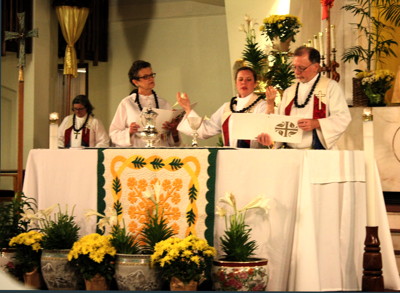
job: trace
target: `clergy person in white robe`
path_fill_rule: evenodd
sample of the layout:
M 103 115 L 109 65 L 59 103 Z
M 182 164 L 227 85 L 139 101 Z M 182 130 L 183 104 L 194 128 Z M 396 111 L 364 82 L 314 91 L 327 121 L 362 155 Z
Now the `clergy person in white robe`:
M 287 147 L 299 149 L 335 149 L 337 141 L 347 128 L 351 120 L 351 115 L 342 90 L 337 82 L 328 78 L 323 76 L 320 72 L 320 54 L 316 49 L 309 47 L 302 46 L 295 50 L 292 66 L 298 82 L 285 90 L 277 112 L 282 115 L 299 116 L 298 127 L 303 130 L 303 137 L 301 143 L 287 143 Z M 269 146 L 273 144 L 269 134 L 265 134 L 258 135 L 258 140 L 261 144 Z M 276 143 L 275 148 L 281 147 L 282 143 Z
M 271 103 L 273 109 L 273 100 L 269 101 L 267 98 L 267 101 L 253 92 L 257 85 L 257 76 L 253 69 L 248 67 L 242 67 L 237 70 L 235 78 L 236 88 L 238 93 L 236 97 L 233 97 L 230 102 L 225 103 L 213 114 L 209 120 L 204 120 L 197 131 L 200 139 L 206 139 L 215 135 L 222 134 L 223 141 L 225 146 L 251 148 L 260 147 L 259 142 L 255 141 L 235 140 L 228 129 L 232 129 L 230 117 L 232 113 L 269 113 Z M 190 126 L 187 117 L 200 117 L 191 107 L 190 101 L 186 94 L 177 93 L 177 101 L 185 111 L 186 115 L 182 120 L 178 126 L 179 131 L 187 135 L 191 135 L 193 131 Z
M 153 73 L 150 63 L 142 60 L 137 60 L 132 65 L 128 73 L 130 81 L 136 88 L 132 93 L 121 101 L 117 109 L 109 129 L 112 145 L 118 147 L 143 147 L 147 144 L 139 135 L 139 131 L 142 127 L 141 126 L 140 116 L 144 108 L 172 110 L 171 105 L 165 100 L 157 96 L 156 92 L 153 90 L 155 86 L 155 73 Z M 160 134 L 160 140 L 154 145 L 167 146 L 178 146 L 180 143 L 179 133 L 176 129 L 178 122 L 172 121 L 163 123 L 163 129 L 157 129 Z
M 58 146 L 61 148 L 74 148 L 91 147 L 106 148 L 110 146 L 110 140 L 108 134 L 101 121 L 93 116 L 93 109 L 94 109 L 89 100 L 85 95 L 77 95 L 72 102 L 72 110 L 75 113 L 64 118 L 58 129 Z

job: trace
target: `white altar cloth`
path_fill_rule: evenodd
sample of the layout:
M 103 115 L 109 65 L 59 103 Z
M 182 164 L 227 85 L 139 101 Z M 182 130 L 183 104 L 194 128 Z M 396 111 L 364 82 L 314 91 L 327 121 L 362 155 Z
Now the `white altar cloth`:
M 257 256 L 269 258 L 270 268 L 270 282 L 267 290 L 276 291 L 322 291 L 361 290 L 362 260 L 365 236 L 366 214 L 366 203 L 364 159 L 362 151 L 323 151 L 243 149 L 239 150 L 219 150 L 217 158 L 216 191 L 216 205 L 225 192 L 230 191 L 235 193 L 239 207 L 261 193 L 272 199 L 270 213 L 266 217 L 258 213 L 248 212 L 248 219 L 252 229 L 252 233 L 258 244 Z M 46 208 L 55 203 L 76 205 L 75 215 L 79 215 L 78 223 L 82 228 L 81 234 L 92 233 L 96 227 L 94 222 L 86 223 L 83 217 L 85 209 L 97 209 L 97 150 L 31 150 L 27 161 L 24 189 L 25 195 L 36 198 L 40 209 Z M 377 185 L 377 206 L 385 288 L 399 290 L 400 282 L 395 260 L 381 187 Z M 218 246 L 218 238 L 225 228 L 222 219 L 216 218 L 214 245 Z

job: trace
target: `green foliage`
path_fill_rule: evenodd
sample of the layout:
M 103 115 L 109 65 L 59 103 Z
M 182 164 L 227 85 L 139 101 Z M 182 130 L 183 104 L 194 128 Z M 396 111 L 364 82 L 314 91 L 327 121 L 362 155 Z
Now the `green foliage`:
M 164 164 L 162 159 L 160 158 L 155 158 L 150 164 L 152 165 L 155 170 L 157 170 L 163 168 L 165 164 Z
M 258 47 L 258 43 L 248 42 L 245 44 L 245 48 L 242 54 L 243 59 L 254 69 L 256 73 L 261 74 L 263 71 L 266 65 L 266 54 Z
M 146 164 L 145 159 L 143 157 L 139 157 L 139 156 L 135 158 L 132 162 L 132 164 L 133 164 L 135 168 L 139 169 L 144 167 Z
M 265 77 L 268 82 L 268 86 L 270 85 L 279 89 L 283 91 L 292 85 L 293 81 L 295 80 L 295 76 L 293 71 L 291 68 L 291 62 L 289 62 L 287 56 L 280 52 L 276 52 L 271 58 L 273 58 L 273 64 L 269 71 L 265 75 Z
M 123 228 L 118 225 L 114 225 L 110 234 L 112 235 L 112 239 L 110 240 L 115 249 L 116 249 L 117 253 L 128 254 L 136 254 L 140 253 L 140 247 L 139 243 L 134 235 L 127 231 L 125 227 L 123 227 Z
M 121 190 L 121 183 L 119 178 L 117 176 L 113 181 L 113 190 L 114 190 L 116 194 L 120 192 Z
M 263 24 L 262 30 L 262 34 L 266 35 L 271 41 L 275 38 L 279 38 L 280 42 L 284 42 L 292 37 L 294 42 L 294 36 L 298 33 L 301 26 L 300 19 L 299 21 L 298 17 L 287 14 L 285 15 L 272 15 L 264 19 Z
M 177 170 L 181 168 L 182 168 L 183 164 L 181 161 L 181 159 L 175 158 L 177 159 L 173 159 L 171 163 L 168 164 L 171 166 L 172 170 L 176 171 Z
M 351 47 L 345 50 L 342 59 L 345 62 L 353 62 L 357 64 L 361 61 L 365 61 L 367 71 L 370 71 L 373 67 L 377 68 L 378 63 L 383 63 L 382 58 L 390 56 L 397 56 L 392 47 L 399 45 L 395 40 L 386 37 L 393 36 L 394 27 L 383 23 L 381 19 L 385 19 L 397 26 L 400 26 L 400 5 L 398 4 L 398 0 L 353 0 L 352 4 L 345 5 L 341 8 L 352 13 L 355 17 L 359 17 L 360 21 L 354 24 L 359 31 L 367 41 L 367 46 L 362 46 L 360 45 Z
M 59 210 L 55 215 L 54 213 L 53 219 L 48 218 L 43 221 L 43 226 L 41 230 L 44 235 L 42 245 L 44 249 L 71 249 L 73 245 L 78 239 L 78 234 L 80 227 L 75 223 L 74 216 L 68 214 L 68 211 L 62 212 L 59 206 Z
M 157 243 L 163 240 L 165 240 L 171 237 L 175 234 L 172 228 L 168 224 L 166 220 L 163 216 L 159 214 L 157 206 L 154 214 L 149 213 L 148 217 L 148 221 L 145 222 L 142 230 L 140 234 L 142 240 L 144 244 L 142 249 L 142 253 L 147 254 L 151 254 L 154 252 L 154 248 Z
M 229 229 L 225 230 L 224 234 L 221 238 L 221 248 L 225 255 L 224 260 L 235 261 L 246 261 L 253 256 L 255 251 L 257 247 L 255 240 L 250 240 L 251 228 L 245 224 L 245 213 L 239 213 L 231 216 Z
M 24 195 L 20 196 L 16 195 L 11 202 L 0 202 L 0 249 L 9 247 L 9 241 L 15 236 L 21 233 L 26 232 L 30 229 L 28 229 L 29 220 L 25 220 L 23 217 L 23 213 L 28 210 L 33 211 L 36 209 L 36 202 L 33 198 L 29 198 Z

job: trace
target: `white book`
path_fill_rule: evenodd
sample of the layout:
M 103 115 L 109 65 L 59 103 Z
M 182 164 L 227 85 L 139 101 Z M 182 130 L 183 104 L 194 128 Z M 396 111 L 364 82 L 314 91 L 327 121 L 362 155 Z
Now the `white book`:
M 230 119 L 232 120 L 230 132 L 233 139 L 246 139 L 254 140 L 260 133 L 267 133 L 271 136 L 272 140 L 280 142 L 299 143 L 302 141 L 302 137 L 303 131 L 297 125 L 297 121 L 302 118 L 299 117 L 282 115 L 258 113 L 232 113 Z

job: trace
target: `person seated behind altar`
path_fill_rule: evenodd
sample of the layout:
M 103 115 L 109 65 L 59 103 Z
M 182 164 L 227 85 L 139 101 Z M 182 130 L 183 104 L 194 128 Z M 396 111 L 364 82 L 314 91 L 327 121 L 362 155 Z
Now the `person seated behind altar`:
M 209 120 L 203 120 L 198 132 L 200 139 L 206 139 L 215 135 L 222 133 L 223 142 L 225 146 L 248 148 L 250 147 L 255 148 L 262 146 L 256 141 L 239 140 L 237 141 L 230 136 L 230 132 L 231 124 L 230 117 L 232 113 L 269 113 L 273 112 L 274 104 L 274 96 L 269 95 L 270 87 L 266 91 L 267 101 L 263 96 L 259 96 L 253 92 L 257 85 L 257 74 L 251 67 L 240 67 L 235 74 L 235 81 L 237 92 L 237 96 L 233 97 L 230 101 L 225 103 L 213 114 Z M 190 126 L 187 117 L 200 117 L 191 107 L 191 103 L 186 93 L 177 93 L 177 100 L 181 107 L 185 110 L 186 114 L 178 126 L 178 130 L 183 133 L 190 135 L 193 131 Z
M 121 101 L 117 109 L 109 129 L 112 145 L 119 147 L 144 147 L 146 143 L 138 136 L 140 117 L 143 109 L 146 108 L 172 110 L 171 105 L 165 100 L 159 97 L 154 90 L 156 73 L 153 73 L 152 68 L 150 63 L 142 60 L 136 60 L 132 65 L 128 73 L 129 80 L 135 88 L 130 94 Z M 164 133 L 160 135 L 160 141 L 155 145 L 170 146 L 180 146 L 180 139 L 178 131 L 176 129 L 178 122 L 171 121 L 163 124 Z
M 351 120 L 351 116 L 343 91 L 337 82 L 322 75 L 320 71 L 320 52 L 314 48 L 310 47 L 301 46 L 294 51 L 294 56 L 292 64 L 293 69 L 298 82 L 284 91 L 281 103 L 278 105 L 277 112 L 282 115 L 298 116 L 299 119 L 297 123 L 298 127 L 304 131 L 301 143 L 287 143 L 287 148 L 306 149 L 335 149 L 337 141 L 347 128 Z M 257 137 L 257 141 L 263 145 L 270 146 L 274 144 L 268 133 L 262 133 Z M 282 143 L 275 143 L 274 148 L 282 147 Z M 276 90 L 274 94 L 276 97 Z
M 107 148 L 110 144 L 110 140 L 108 134 L 100 120 L 94 117 L 93 112 L 94 108 L 90 102 L 86 95 L 77 95 L 72 102 L 72 111 L 75 113 L 64 118 L 58 129 L 58 146 L 62 148 L 79 147 L 92 147 Z

